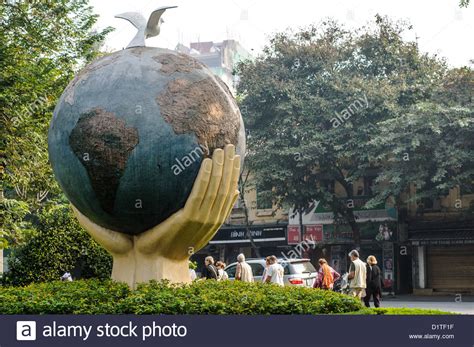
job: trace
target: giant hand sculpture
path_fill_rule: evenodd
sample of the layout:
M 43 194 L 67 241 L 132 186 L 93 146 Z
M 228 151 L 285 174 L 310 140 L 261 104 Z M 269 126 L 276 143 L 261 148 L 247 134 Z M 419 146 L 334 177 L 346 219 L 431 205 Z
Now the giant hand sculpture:
M 212 160 L 208 158 L 204 159 L 190 195 L 184 207 L 160 224 L 136 236 L 128 235 L 104 228 L 94 223 L 81 213 L 73 206 L 74 213 L 87 232 L 113 256 L 113 264 L 112 279 L 127 283 L 131 288 L 135 288 L 137 283 L 166 279 L 174 283 L 185 283 L 190 282 L 188 266 L 188 260 L 191 254 L 204 247 L 223 223 L 229 214 L 239 194 L 237 189 L 237 185 L 240 171 L 240 156 L 235 155 L 235 146 L 227 145 L 224 150 L 218 149 L 214 151 Z

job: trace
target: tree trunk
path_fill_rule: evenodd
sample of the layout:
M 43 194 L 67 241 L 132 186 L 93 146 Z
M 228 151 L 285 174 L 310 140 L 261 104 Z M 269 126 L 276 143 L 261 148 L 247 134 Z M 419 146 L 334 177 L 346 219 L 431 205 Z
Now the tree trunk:
M 302 241 L 303 235 L 303 216 L 304 208 L 300 207 L 298 210 L 299 214 L 299 220 L 300 236 L 301 237 L 300 241 Z
M 354 247 L 359 250 L 361 245 L 360 234 L 360 229 L 358 224 L 356 220 L 352 209 L 350 209 L 347 216 L 348 222 L 352 230 L 353 234 Z
M 353 208 L 348 208 L 347 204 L 350 199 L 353 203 L 354 201 L 353 188 L 352 184 L 348 183 L 345 179 L 341 171 L 339 171 L 341 176 L 338 181 L 342 185 L 346 192 L 347 197 L 344 206 L 344 213 L 343 215 L 347 222 L 350 226 L 352 230 L 353 234 L 354 248 L 359 249 L 361 245 L 360 234 L 360 229 L 355 217 Z
M 250 242 L 251 246 L 254 250 L 256 255 L 256 257 L 261 258 L 261 255 L 258 247 L 255 243 L 250 231 L 249 213 L 245 198 L 245 188 L 250 174 L 249 170 L 246 175 L 245 179 L 244 180 L 241 173 L 240 181 L 241 183 L 239 186 L 240 197 L 244 209 L 245 221 L 246 235 Z
M 261 255 L 258 247 L 255 243 L 251 234 L 250 229 L 250 225 L 248 213 L 248 209 L 245 200 L 245 198 L 242 198 L 244 209 L 245 217 L 246 235 L 250 241 L 251 246 L 254 250 L 257 258 L 261 258 Z M 243 196 L 242 193 L 241 196 Z

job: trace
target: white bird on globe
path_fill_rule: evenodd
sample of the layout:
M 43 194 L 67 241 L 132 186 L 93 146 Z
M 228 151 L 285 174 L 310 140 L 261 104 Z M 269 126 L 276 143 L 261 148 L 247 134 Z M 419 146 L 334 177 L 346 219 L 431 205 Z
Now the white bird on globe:
M 127 48 L 145 46 L 145 39 L 156 36 L 160 33 L 160 25 L 164 22 L 161 17 L 166 10 L 171 8 L 175 8 L 178 6 L 163 6 L 153 11 L 150 16 L 147 22 L 143 15 L 137 12 L 128 12 L 116 15 L 115 18 L 119 18 L 124 19 L 128 21 L 138 29 L 137 33 L 130 43 L 128 44 Z

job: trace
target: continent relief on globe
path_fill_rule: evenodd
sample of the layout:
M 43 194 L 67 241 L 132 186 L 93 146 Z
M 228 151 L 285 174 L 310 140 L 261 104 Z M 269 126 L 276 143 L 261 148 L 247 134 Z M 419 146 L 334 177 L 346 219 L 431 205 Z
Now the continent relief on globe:
M 245 151 L 245 132 L 239 110 L 227 86 L 201 63 L 187 55 L 159 48 L 139 47 L 120 51 L 102 58 L 83 69 L 69 85 L 56 109 L 50 131 L 50 157 L 55 174 L 69 199 L 83 213 L 101 226 L 131 234 L 136 234 L 156 225 L 184 206 L 203 158 L 211 155 L 216 148 L 221 148 L 230 143 L 236 145 L 237 153 L 243 155 Z M 73 162 L 57 162 L 56 158 L 64 158 L 65 152 L 55 146 L 65 142 L 85 170 L 93 193 L 103 213 L 96 206 L 90 195 L 84 195 L 79 186 L 84 183 L 78 180 L 75 185 Z M 143 208 L 138 210 L 122 201 L 135 201 L 135 195 L 143 199 Z M 69 132 L 63 132 L 55 127 L 55 123 L 66 124 L 73 119 L 74 123 Z M 91 92 L 94 88 L 99 74 L 110 76 L 105 80 L 99 80 L 102 85 L 95 93 Z M 143 105 L 144 114 L 135 115 L 130 105 Z M 132 63 L 140 69 L 142 80 L 136 80 L 137 73 L 128 68 Z
M 116 118 L 113 114 L 97 108 L 88 113 L 82 115 L 69 136 L 69 142 L 70 146 L 78 158 L 86 168 L 93 189 L 96 194 L 100 204 L 105 211 L 109 213 L 113 213 L 117 189 L 126 166 L 129 155 L 139 142 L 138 131 L 134 128 L 128 128 L 123 120 Z
M 170 82 L 162 93 L 157 96 L 156 100 L 160 107 L 162 117 L 171 125 L 176 134 L 192 133 L 196 135 L 200 146 L 208 151 L 208 156 L 215 148 L 222 148 L 227 144 L 237 144 L 240 127 L 238 108 L 233 98 L 228 96 L 232 94 L 227 86 L 220 78 L 209 77 L 198 81 L 193 81 L 183 78 L 178 78 Z M 193 69 L 203 69 L 203 65 L 183 54 L 176 55 L 164 54 L 156 58 L 162 65 L 161 71 L 165 73 L 184 72 L 189 72 Z M 216 82 L 224 89 L 226 94 L 220 88 L 216 88 Z

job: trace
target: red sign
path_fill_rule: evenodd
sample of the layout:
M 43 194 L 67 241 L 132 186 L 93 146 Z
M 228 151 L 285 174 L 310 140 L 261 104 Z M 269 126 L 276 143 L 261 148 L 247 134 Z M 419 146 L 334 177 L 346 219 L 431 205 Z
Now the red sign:
M 312 241 L 317 242 L 322 242 L 323 238 L 323 225 L 306 225 L 305 228 L 305 233 L 303 237 L 304 240 Z
M 300 243 L 301 239 L 301 235 L 299 226 L 290 226 L 289 224 L 287 234 L 288 243 L 289 245 L 293 244 L 297 244 Z

